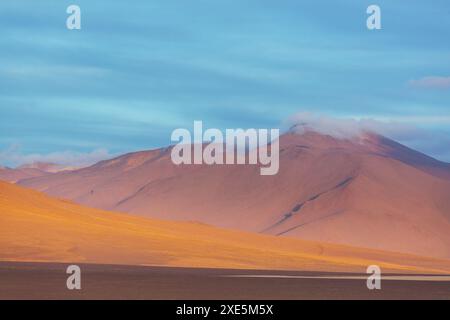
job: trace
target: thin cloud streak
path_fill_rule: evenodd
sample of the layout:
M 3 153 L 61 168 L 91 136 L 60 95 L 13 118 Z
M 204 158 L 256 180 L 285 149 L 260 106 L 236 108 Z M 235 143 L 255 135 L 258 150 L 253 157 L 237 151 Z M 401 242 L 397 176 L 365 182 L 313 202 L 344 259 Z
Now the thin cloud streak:
M 0 153 L 0 164 L 11 164 L 14 166 L 18 166 L 36 163 L 50 163 L 67 166 L 80 167 L 84 167 L 92 165 L 100 161 L 113 158 L 115 156 L 105 149 L 97 149 L 87 153 L 68 151 L 58 152 L 54 152 L 46 154 L 23 154 L 17 145 L 13 145 Z
M 450 76 L 446 77 L 438 76 L 427 76 L 420 79 L 414 80 L 410 80 L 408 83 L 409 86 L 414 88 L 435 89 L 450 89 Z

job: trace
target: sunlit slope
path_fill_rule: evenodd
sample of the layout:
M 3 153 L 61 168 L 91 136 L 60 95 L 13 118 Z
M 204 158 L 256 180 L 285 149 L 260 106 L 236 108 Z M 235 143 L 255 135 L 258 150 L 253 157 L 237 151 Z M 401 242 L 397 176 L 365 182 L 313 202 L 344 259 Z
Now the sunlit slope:
M 7 261 L 76 262 L 141 265 L 238 268 L 280 269 L 331 271 L 351 271 L 364 272 L 368 265 L 377 264 L 388 270 L 419 272 L 450 272 L 450 262 L 446 260 L 429 259 L 380 251 L 362 249 L 287 238 L 262 235 L 216 228 L 196 223 L 170 222 L 148 219 L 83 207 L 72 203 L 51 198 L 41 193 L 6 183 L 0 181 L 0 260 Z

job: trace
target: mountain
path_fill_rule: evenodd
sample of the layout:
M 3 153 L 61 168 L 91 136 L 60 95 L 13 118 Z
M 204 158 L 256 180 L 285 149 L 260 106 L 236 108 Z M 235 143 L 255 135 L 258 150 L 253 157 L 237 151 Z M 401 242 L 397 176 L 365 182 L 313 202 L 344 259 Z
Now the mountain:
M 34 168 L 18 168 L 14 169 L 10 168 L 0 167 L 0 180 L 9 182 L 14 183 L 18 182 L 19 180 L 42 176 L 47 174 L 47 172 Z
M 0 180 L 13 183 L 17 183 L 21 180 L 30 179 L 30 178 L 39 177 L 53 173 L 65 171 L 75 170 L 77 168 L 73 167 L 64 166 L 52 163 L 36 162 L 31 163 L 23 165 L 13 169 L 11 168 L 0 167 Z
M 340 139 L 308 130 L 301 134 L 290 132 L 280 137 L 280 172 L 274 176 L 261 176 L 259 166 L 247 165 L 225 165 L 221 166 L 191 165 L 174 166 L 171 161 L 170 148 L 133 153 L 100 163 L 88 168 L 24 180 L 20 184 L 88 206 L 138 215 L 172 220 L 195 221 L 217 226 L 275 235 L 437 257 L 450 259 L 450 170 L 448 164 L 440 162 L 382 136 L 370 133 L 347 139 Z
M 84 207 L 70 202 L 51 198 L 41 193 L 0 181 L 0 261 L 8 261 L 88 263 L 198 267 L 327 271 L 364 272 L 367 266 L 374 264 L 381 266 L 385 271 L 424 273 L 450 273 L 450 261 L 336 245 L 215 228 L 196 223 L 173 222 L 136 217 Z
M 71 166 L 66 166 L 53 163 L 39 162 L 34 162 L 32 163 L 23 165 L 17 168 L 20 169 L 35 169 L 49 173 L 55 173 L 65 171 L 69 171 L 74 170 L 79 168 Z

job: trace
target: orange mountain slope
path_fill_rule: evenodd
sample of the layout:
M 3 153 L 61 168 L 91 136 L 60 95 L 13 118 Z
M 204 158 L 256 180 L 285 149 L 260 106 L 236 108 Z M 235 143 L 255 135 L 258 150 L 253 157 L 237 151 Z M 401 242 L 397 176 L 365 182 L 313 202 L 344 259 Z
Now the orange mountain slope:
M 222 166 L 190 165 L 176 166 L 171 163 L 170 148 L 129 154 L 81 170 L 30 179 L 19 183 L 53 195 L 68 199 L 87 206 L 170 220 L 196 221 L 216 226 L 290 237 L 444 258 L 450 258 L 450 166 L 374 133 L 350 139 L 339 139 L 308 131 L 304 134 L 287 133 L 280 138 L 280 172 L 274 176 L 261 176 L 259 166 Z
M 221 229 L 195 223 L 170 222 L 143 218 L 83 207 L 69 202 L 51 198 L 41 193 L 6 183 L 0 181 L 0 261 L 81 262 L 115 264 L 205 267 L 276 269 L 364 272 L 368 265 L 377 264 L 386 270 L 401 272 L 427 272 L 450 273 L 450 261 L 434 259 L 328 244 Z

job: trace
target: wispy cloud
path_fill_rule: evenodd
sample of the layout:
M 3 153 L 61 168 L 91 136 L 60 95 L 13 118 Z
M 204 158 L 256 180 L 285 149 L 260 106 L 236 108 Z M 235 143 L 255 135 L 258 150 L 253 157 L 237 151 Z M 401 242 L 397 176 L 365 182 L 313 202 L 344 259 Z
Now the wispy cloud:
M 433 130 L 422 128 L 418 122 L 387 121 L 371 118 L 339 118 L 303 112 L 292 115 L 286 123 L 290 126 L 298 125 L 294 129 L 300 134 L 309 129 L 341 139 L 351 139 L 357 137 L 365 132 L 373 132 L 388 137 L 426 154 L 435 157 L 440 160 L 450 162 L 450 138 L 447 133 L 436 129 Z
M 433 89 L 450 89 L 450 76 L 446 77 L 440 76 L 428 76 L 418 79 L 414 79 L 409 81 L 408 84 L 410 87 L 418 88 Z
M 411 124 L 394 121 L 381 121 L 377 119 L 367 118 L 356 119 L 354 118 L 338 118 L 329 116 L 314 114 L 307 112 L 302 112 L 294 115 L 289 118 L 287 123 L 291 126 L 297 125 L 296 129 L 300 134 L 305 130 L 312 129 L 320 133 L 330 135 L 339 138 L 351 138 L 356 137 L 365 132 L 373 132 L 391 137 L 402 138 L 404 139 L 411 136 L 415 136 L 421 134 L 421 130 L 415 126 Z
M 12 145 L 7 149 L 0 152 L 0 164 L 12 164 L 15 166 L 40 162 L 45 163 L 52 163 L 67 166 L 82 167 L 91 165 L 103 160 L 112 158 L 114 156 L 105 149 L 97 149 L 86 153 L 69 151 L 59 152 L 55 152 L 47 154 L 24 154 L 20 151 L 20 147 L 16 145 Z

